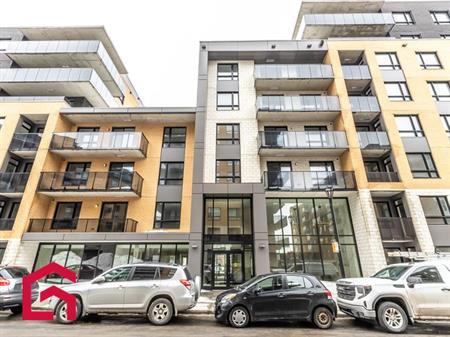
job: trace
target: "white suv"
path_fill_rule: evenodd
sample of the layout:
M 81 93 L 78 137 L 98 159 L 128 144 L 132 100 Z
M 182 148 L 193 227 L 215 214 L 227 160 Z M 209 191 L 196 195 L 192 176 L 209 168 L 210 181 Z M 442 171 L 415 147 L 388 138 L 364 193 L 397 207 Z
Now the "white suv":
M 365 278 L 353 278 L 341 279 L 337 281 L 338 303 L 339 309 L 343 312 L 358 319 L 375 321 L 390 332 L 399 333 L 405 330 L 409 322 L 422 321 L 450 320 L 450 260 L 437 259 L 424 262 L 393 264 L 381 270 L 371 277 Z

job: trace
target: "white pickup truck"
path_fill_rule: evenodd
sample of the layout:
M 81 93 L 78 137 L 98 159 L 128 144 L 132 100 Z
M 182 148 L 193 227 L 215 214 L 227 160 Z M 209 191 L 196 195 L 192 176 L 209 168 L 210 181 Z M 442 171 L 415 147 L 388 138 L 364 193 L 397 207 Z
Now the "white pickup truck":
M 348 278 L 338 280 L 336 284 L 338 296 L 337 301 L 341 311 L 357 319 L 373 321 L 391 333 L 401 333 L 407 328 L 408 324 L 417 321 L 435 321 L 450 320 L 450 259 L 435 259 L 424 262 L 393 264 L 381 270 L 371 277 L 363 278 Z

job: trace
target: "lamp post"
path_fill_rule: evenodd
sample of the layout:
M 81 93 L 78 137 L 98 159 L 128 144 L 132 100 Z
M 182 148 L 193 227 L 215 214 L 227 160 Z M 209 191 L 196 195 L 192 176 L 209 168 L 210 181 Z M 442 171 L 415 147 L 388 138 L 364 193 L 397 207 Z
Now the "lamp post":
M 345 278 L 345 274 L 343 262 L 341 251 L 339 236 L 336 223 L 334 210 L 333 203 L 334 187 L 331 185 L 324 189 L 326 193 L 329 200 L 331 210 L 332 220 L 332 224 L 334 229 L 336 240 L 337 246 L 337 250 L 338 258 L 340 266 L 340 272 L 343 278 L 344 276 Z

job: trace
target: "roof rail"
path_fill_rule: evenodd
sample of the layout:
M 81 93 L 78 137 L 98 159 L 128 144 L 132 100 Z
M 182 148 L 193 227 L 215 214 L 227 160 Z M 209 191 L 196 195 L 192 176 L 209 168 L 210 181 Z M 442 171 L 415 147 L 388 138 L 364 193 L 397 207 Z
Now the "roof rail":
M 450 251 L 449 253 L 445 252 L 437 253 L 415 252 L 401 252 L 397 251 L 399 252 L 388 252 L 388 256 L 391 257 L 399 257 L 411 260 L 412 261 L 424 261 L 432 259 L 446 258 L 450 258 Z

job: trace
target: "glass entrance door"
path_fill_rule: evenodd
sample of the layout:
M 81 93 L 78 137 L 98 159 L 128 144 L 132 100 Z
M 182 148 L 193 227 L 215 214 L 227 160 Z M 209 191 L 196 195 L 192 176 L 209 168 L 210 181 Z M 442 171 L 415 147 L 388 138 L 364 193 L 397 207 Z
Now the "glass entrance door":
M 243 252 L 214 252 L 213 257 L 212 276 L 212 288 L 228 288 L 233 287 L 244 282 L 243 259 Z

